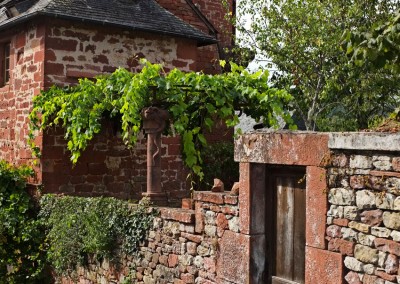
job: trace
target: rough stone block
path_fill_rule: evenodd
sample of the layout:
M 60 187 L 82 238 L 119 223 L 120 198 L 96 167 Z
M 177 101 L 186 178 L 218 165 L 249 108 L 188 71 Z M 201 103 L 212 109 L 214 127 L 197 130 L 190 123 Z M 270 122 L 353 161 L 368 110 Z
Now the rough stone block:
M 371 247 L 360 245 L 356 245 L 355 248 L 354 253 L 354 257 L 358 260 L 365 263 L 377 264 L 378 262 L 379 257 L 378 254 L 378 250 L 370 248 Z
M 399 242 L 400 242 L 400 232 L 398 231 L 393 230 L 390 234 L 390 235 L 394 241 Z
M 351 220 L 358 220 L 359 218 L 359 212 L 358 207 L 354 206 L 344 206 L 344 218 Z
M 333 188 L 329 190 L 328 199 L 329 203 L 337 205 L 353 205 L 355 202 L 355 197 L 354 190 L 345 188 Z
M 395 195 L 388 193 L 384 193 L 386 194 L 378 194 L 376 197 L 376 204 L 378 208 L 382 209 L 386 209 L 393 210 L 394 208 L 394 203 L 396 196 L 393 196 Z
M 367 210 L 360 213 L 361 221 L 362 222 L 371 226 L 380 226 L 383 220 L 383 211 L 378 209 L 376 210 Z
M 354 254 L 354 249 L 355 243 L 350 241 L 348 241 L 341 239 L 335 238 L 333 238 L 329 241 L 328 246 L 328 250 L 330 251 L 339 252 L 343 255 L 353 256 Z
M 372 158 L 368 156 L 360 155 L 354 155 L 350 157 L 350 168 L 364 169 L 368 169 L 372 168 Z
M 384 171 L 388 171 L 391 170 L 392 166 L 391 161 L 391 157 L 387 156 L 373 156 L 372 159 L 372 163 L 374 167 L 378 170 Z
M 376 207 L 376 197 L 374 192 L 370 190 L 362 190 L 356 192 L 356 205 L 357 205 L 359 209 L 371 209 L 369 208 L 375 209 Z
M 343 260 L 341 254 L 327 251 L 316 248 L 310 247 L 306 247 L 305 282 L 307 284 L 321 283 L 332 284 L 343 284 Z
M 399 264 L 399 260 L 397 256 L 390 254 L 389 254 L 385 262 L 385 272 L 389 274 L 395 274 L 398 272 Z
M 370 226 L 366 224 L 361 223 L 353 221 L 350 221 L 348 227 L 354 229 L 360 232 L 362 232 L 368 234 L 370 230 Z
M 352 271 L 350 272 L 345 276 L 345 280 L 346 280 L 348 284 L 362 284 L 361 280 L 360 282 L 360 278 L 358 274 L 358 273 Z
M 391 232 L 392 231 L 388 229 L 383 227 L 371 227 L 371 234 L 377 237 L 384 238 L 388 238 L 390 236 Z
M 383 223 L 386 227 L 391 229 L 400 230 L 400 212 L 389 212 L 387 211 L 383 213 Z
M 378 250 L 399 256 L 400 256 L 400 243 L 394 241 L 381 238 L 377 238 L 374 240 L 375 246 Z
M 374 242 L 375 236 L 364 234 L 359 232 L 357 238 L 359 243 L 366 246 L 373 246 Z
M 364 264 L 355 258 L 354 257 L 346 256 L 345 260 L 344 261 L 344 265 L 350 270 L 358 272 L 363 272 L 363 268 Z

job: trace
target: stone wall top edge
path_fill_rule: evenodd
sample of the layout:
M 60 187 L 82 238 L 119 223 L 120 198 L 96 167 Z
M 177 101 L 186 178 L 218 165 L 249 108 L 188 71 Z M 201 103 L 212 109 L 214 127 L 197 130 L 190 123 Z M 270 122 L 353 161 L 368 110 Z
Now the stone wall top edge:
M 332 149 L 355 150 L 363 150 L 386 151 L 400 151 L 400 133 L 394 133 L 372 132 L 334 132 L 329 134 L 328 148 Z

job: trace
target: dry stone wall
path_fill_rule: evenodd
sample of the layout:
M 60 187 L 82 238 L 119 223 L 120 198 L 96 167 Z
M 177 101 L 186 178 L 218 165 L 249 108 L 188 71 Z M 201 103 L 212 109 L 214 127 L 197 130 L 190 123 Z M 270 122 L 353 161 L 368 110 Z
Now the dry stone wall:
M 160 284 L 165 283 L 183 284 L 188 283 L 205 284 L 222 283 L 220 277 L 223 273 L 224 266 L 218 263 L 221 248 L 228 237 L 239 233 L 239 219 L 238 196 L 228 193 L 194 192 L 195 209 L 160 208 L 160 216 L 156 218 L 146 240 L 141 246 L 137 256 L 126 256 L 116 263 L 105 260 L 100 263 L 92 262 L 86 268 L 80 267 L 77 271 L 74 279 L 63 278 L 61 283 L 121 283 L 125 282 L 130 283 Z M 223 283 L 232 283 L 227 281 Z
M 334 150 L 332 162 L 332 167 L 328 169 L 328 194 L 329 210 L 327 214 L 327 223 L 326 238 L 328 242 L 328 250 L 341 253 L 344 257 L 344 264 L 347 269 L 345 280 L 350 284 L 385 284 L 400 283 L 399 263 L 400 253 L 400 152 L 345 150 Z

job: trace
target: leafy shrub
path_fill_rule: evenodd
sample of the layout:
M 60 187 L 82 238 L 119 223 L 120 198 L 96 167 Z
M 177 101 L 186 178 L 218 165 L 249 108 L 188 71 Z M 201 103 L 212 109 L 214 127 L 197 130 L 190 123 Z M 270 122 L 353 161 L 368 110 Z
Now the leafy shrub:
M 33 170 L 27 166 L 15 167 L 10 165 L 4 161 L 0 161 L 0 283 L 44 283 L 44 277 L 45 253 L 42 247 L 45 237 L 43 228 L 37 218 L 37 208 L 26 188 L 26 179 L 33 175 Z
M 106 258 L 112 259 L 119 252 L 124 252 L 132 255 L 137 249 L 140 242 L 144 240 L 152 222 L 155 211 L 149 209 L 148 202 L 143 201 L 136 206 L 125 201 L 112 198 L 86 198 L 66 196 L 45 195 L 41 200 L 41 207 L 40 216 L 48 226 L 47 240 L 48 244 L 48 259 L 58 274 L 69 274 L 76 269 L 76 265 L 86 265 L 89 255 L 99 259 Z

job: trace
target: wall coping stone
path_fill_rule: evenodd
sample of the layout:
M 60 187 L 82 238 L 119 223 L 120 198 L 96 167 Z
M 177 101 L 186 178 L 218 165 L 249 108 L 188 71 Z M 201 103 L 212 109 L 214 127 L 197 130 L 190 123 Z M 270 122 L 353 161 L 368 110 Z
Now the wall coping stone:
M 195 215 L 194 210 L 177 208 L 160 208 L 161 217 L 164 219 L 177 221 L 179 222 L 191 224 L 194 223 L 195 217 L 194 218 Z
M 400 133 L 371 132 L 338 132 L 336 133 L 329 133 L 329 138 L 328 147 L 331 149 L 338 149 L 361 150 L 388 151 L 400 151 Z
M 225 195 L 229 195 L 229 192 L 223 193 L 225 192 L 216 192 L 218 193 L 207 191 L 195 191 L 193 195 L 193 199 L 196 201 L 206 202 L 220 205 L 224 204 L 224 197 Z

